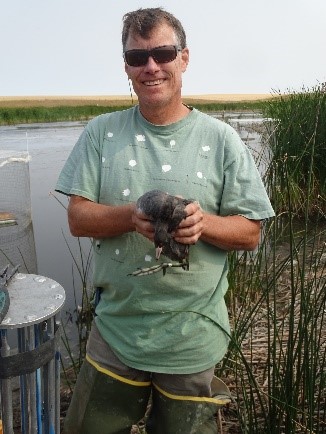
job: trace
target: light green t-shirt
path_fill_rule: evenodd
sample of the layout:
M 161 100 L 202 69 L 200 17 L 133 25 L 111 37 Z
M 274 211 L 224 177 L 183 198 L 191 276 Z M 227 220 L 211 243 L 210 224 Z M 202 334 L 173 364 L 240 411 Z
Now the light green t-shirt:
M 135 201 L 148 190 L 157 189 L 176 195 L 197 200 L 205 212 L 220 215 L 242 215 L 249 219 L 261 220 L 274 215 L 259 174 L 249 151 L 237 134 L 230 126 L 194 109 L 182 120 L 167 126 L 157 126 L 145 121 L 137 106 L 128 110 L 102 115 L 89 122 L 64 166 L 55 189 L 69 195 L 79 195 L 95 202 L 114 205 L 120 205 Z M 103 288 L 101 299 L 96 310 L 96 324 L 103 337 L 122 361 L 129 366 L 148 371 L 166 373 L 193 373 L 207 369 L 221 360 L 227 350 L 229 329 L 228 315 L 223 296 L 227 289 L 227 255 L 225 251 L 201 241 L 190 247 L 190 269 L 169 268 L 164 277 L 162 272 L 150 275 L 135 277 L 128 275 L 140 267 L 149 267 L 156 264 L 154 244 L 138 233 L 132 232 L 117 237 L 94 240 L 94 285 Z M 160 261 L 171 261 L 161 256 Z

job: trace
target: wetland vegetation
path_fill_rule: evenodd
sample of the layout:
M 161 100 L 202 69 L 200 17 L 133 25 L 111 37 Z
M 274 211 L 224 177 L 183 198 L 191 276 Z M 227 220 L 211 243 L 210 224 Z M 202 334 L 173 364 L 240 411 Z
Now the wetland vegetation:
M 269 101 L 263 107 L 263 114 L 274 121 L 266 125 L 269 132 L 263 140 L 273 153 L 265 176 L 265 180 L 276 215 L 264 224 L 264 238 L 256 253 L 230 254 L 230 286 L 228 301 L 233 329 L 228 353 L 217 370 L 218 375 L 227 381 L 235 396 L 235 404 L 224 411 L 226 432 L 235 433 L 278 434 L 309 433 L 320 434 L 326 432 L 326 189 L 326 94 L 324 85 L 319 85 L 314 88 L 291 92 Z

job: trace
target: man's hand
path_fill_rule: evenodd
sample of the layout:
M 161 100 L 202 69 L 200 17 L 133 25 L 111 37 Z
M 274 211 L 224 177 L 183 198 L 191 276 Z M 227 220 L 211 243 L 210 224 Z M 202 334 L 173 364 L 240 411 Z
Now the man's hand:
M 176 241 L 185 244 L 195 244 L 201 236 L 203 229 L 203 218 L 204 214 L 198 202 L 192 202 L 186 206 L 185 210 L 187 214 L 186 218 L 182 220 L 177 229 L 173 235 Z
M 260 232 L 260 221 L 250 220 L 239 215 L 229 216 L 217 216 L 209 214 L 203 212 L 198 202 L 194 202 L 187 205 L 185 209 L 187 213 L 187 217 L 181 221 L 180 225 L 173 235 L 175 240 L 178 242 L 191 245 L 196 243 L 200 239 L 216 246 L 224 250 L 254 250 L 258 244 Z
M 185 207 L 186 214 L 186 218 L 182 220 L 178 227 L 173 234 L 173 238 L 178 242 L 185 244 L 195 244 L 201 236 L 203 226 L 202 222 L 203 218 L 203 212 L 198 202 L 192 202 Z M 155 227 L 150 217 L 140 210 L 139 208 L 135 207 L 132 219 L 136 231 L 152 241 L 154 241 L 154 237 Z
M 153 242 L 154 240 L 154 227 L 152 222 L 150 218 L 136 207 L 135 206 L 132 216 L 132 221 L 135 227 L 136 232 L 140 233 L 151 241 Z

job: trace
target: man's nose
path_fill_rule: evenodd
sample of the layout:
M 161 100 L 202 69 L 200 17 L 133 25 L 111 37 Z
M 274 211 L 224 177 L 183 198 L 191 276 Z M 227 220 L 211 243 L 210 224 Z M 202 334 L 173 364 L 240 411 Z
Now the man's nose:
M 151 72 L 156 71 L 160 68 L 159 64 L 156 62 L 152 56 L 149 56 L 148 60 L 145 66 L 145 69 L 147 72 Z

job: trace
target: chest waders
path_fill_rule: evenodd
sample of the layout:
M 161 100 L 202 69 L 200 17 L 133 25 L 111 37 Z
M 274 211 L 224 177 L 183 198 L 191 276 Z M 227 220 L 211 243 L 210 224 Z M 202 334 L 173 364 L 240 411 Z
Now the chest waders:
M 130 434 L 131 427 L 144 417 L 152 391 L 152 405 L 146 428 L 148 434 L 217 434 L 216 416 L 218 408 L 230 401 L 230 394 L 224 383 L 214 377 L 212 385 L 213 394 L 218 396 L 209 398 L 173 395 L 165 392 L 150 382 L 131 381 L 102 368 L 88 357 L 80 371 L 70 406 L 65 421 L 63 434 Z
M 100 367 L 94 362 L 87 358 L 81 367 L 75 387 L 71 403 L 68 410 L 64 425 L 63 434 L 130 434 L 131 427 L 141 419 L 144 415 L 147 407 L 151 389 L 151 382 L 141 382 L 128 380 Z

